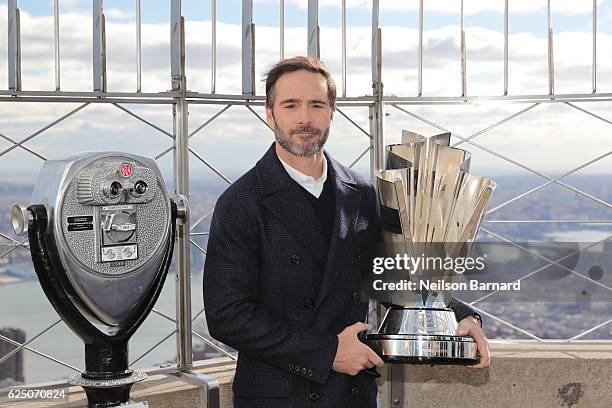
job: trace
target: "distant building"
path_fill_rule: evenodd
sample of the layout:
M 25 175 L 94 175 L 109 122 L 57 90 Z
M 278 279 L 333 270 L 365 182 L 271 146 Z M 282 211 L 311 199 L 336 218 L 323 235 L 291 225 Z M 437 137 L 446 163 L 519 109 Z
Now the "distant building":
M 196 361 L 203 360 L 211 358 L 222 357 L 225 355 L 219 351 L 206 343 L 193 343 L 193 360 Z M 227 349 L 227 347 L 220 345 L 221 348 L 226 349 L 226 351 L 232 351 Z
M 0 381 L 8 379 L 11 379 L 17 382 L 25 382 L 24 371 L 24 362 L 23 351 L 20 351 L 6 361 L 0 364 Z M 20 343 L 25 343 L 25 331 L 20 329 L 6 328 L 2 328 L 0 331 L 0 335 Z M 0 340 L 0 359 L 16 348 L 17 347 L 1 339 Z

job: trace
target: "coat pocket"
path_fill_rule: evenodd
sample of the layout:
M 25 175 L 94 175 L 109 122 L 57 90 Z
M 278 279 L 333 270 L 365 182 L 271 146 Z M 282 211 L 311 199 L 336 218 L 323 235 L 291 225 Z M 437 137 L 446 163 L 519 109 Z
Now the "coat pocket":
M 290 392 L 291 375 L 287 372 L 266 363 L 261 362 L 240 354 L 232 387 L 235 395 L 242 397 L 287 397 Z

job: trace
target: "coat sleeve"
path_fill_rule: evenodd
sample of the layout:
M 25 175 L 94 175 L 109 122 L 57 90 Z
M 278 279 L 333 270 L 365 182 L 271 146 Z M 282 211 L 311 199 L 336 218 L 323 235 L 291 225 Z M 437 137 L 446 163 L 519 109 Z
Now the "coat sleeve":
M 262 307 L 258 300 L 258 275 L 266 272 L 261 270 L 259 257 L 260 235 L 253 220 L 243 208 L 239 198 L 233 198 L 224 193 L 218 201 L 212 218 L 203 277 L 203 290 L 205 313 L 210 335 L 241 353 L 317 383 L 324 384 L 332 367 L 337 349 L 338 341 L 336 334 L 318 333 L 305 326 L 290 325 L 279 320 Z
M 457 321 L 461 321 L 463 319 L 468 316 L 475 316 L 479 321 L 482 327 L 482 318 L 480 314 L 475 311 L 469 306 L 453 297 L 449 303 L 449 307 L 454 311 Z

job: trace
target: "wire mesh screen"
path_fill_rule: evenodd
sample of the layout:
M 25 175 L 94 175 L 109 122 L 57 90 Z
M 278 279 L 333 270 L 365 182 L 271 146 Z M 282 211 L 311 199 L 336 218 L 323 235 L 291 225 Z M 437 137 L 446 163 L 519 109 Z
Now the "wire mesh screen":
M 134 367 L 188 367 L 194 360 L 236 353 L 208 337 L 203 311 L 202 276 L 210 220 L 217 197 L 258 160 L 275 138 L 264 117 L 262 76 L 279 58 L 302 54 L 321 57 L 337 80 L 339 98 L 327 150 L 341 162 L 371 176 L 382 167 L 384 145 L 398 142 L 403 128 L 427 135 L 451 131 L 452 143 L 473 153 L 473 172 L 495 179 L 499 187 L 484 219 L 479 239 L 510 243 L 529 257 L 522 243 L 530 241 L 582 241 L 581 253 L 610 252 L 612 212 L 611 163 L 612 35 L 609 22 L 612 11 L 610 1 L 580 2 L 567 7 L 568 2 L 399 2 L 291 1 L 268 2 L 164 1 L 158 3 L 111 1 L 42 2 L 9 0 L 0 2 L 0 248 L 0 385 L 62 378 L 83 368 L 83 347 L 45 300 L 31 264 L 27 240 L 12 233 L 9 214 L 13 203 L 27 204 L 42 161 L 79 151 L 120 150 L 156 158 L 170 190 L 190 196 L 191 222 L 183 237 L 190 249 L 176 251 L 170 277 L 154 311 L 131 341 L 130 360 Z M 612 340 L 610 265 L 589 264 L 587 255 L 582 269 L 561 268 L 562 276 L 552 283 L 537 277 L 556 259 L 540 259 L 542 266 L 515 276 L 527 285 L 550 285 L 551 291 L 563 292 L 565 285 L 580 286 L 578 297 L 559 302 L 505 302 L 492 292 L 470 301 L 485 317 L 485 330 L 491 339 L 576 340 Z

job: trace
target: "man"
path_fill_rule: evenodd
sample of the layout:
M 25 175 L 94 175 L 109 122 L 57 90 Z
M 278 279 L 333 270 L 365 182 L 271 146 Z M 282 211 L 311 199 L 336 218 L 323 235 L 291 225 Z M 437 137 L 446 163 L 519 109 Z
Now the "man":
M 376 407 L 377 388 L 371 368 L 384 365 L 380 357 L 358 339 L 358 334 L 369 328 L 364 322 L 368 303 L 361 301 L 359 289 L 360 259 L 361 250 L 378 235 L 376 224 L 378 210 L 375 190 L 368 179 L 338 163 L 323 151 L 335 109 L 336 88 L 330 74 L 320 62 L 311 58 L 297 57 L 279 62 L 266 76 L 266 116 L 268 124 L 274 129 L 276 141 L 254 167 L 227 189 L 218 200 L 212 220 L 204 273 L 204 302 L 209 331 L 213 337 L 239 351 L 237 367 L 233 385 L 235 407 L 263 408 L 320 407 Z M 481 354 L 488 358 L 484 336 L 470 309 L 462 305 L 455 309 L 463 333 L 481 337 Z

